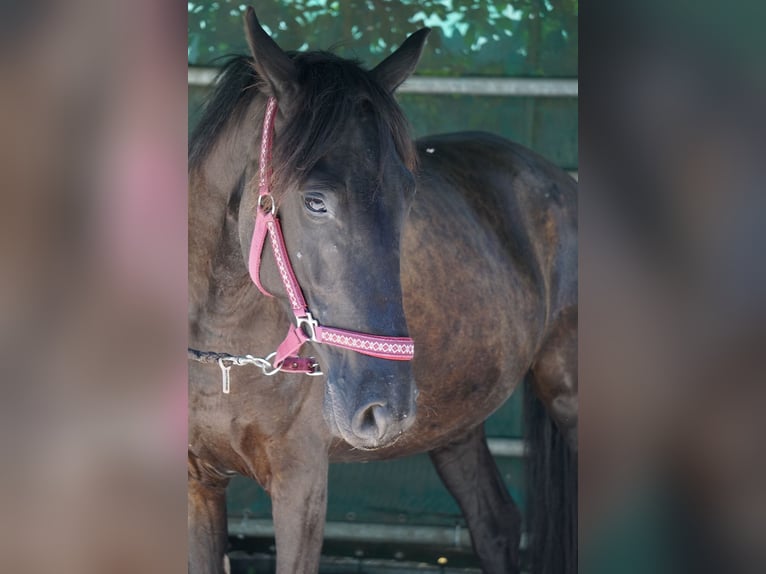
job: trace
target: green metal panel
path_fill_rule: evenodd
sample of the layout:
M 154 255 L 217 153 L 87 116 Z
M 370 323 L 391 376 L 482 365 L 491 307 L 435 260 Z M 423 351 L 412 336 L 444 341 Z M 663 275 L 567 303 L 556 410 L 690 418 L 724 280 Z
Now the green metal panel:
M 493 132 L 532 149 L 565 169 L 576 169 L 578 164 L 577 147 L 577 100 L 573 98 L 547 98 L 420 94 L 399 94 L 397 98 L 411 123 L 415 137 L 438 133 L 477 130 Z
M 335 464 L 330 466 L 327 520 L 331 522 L 397 524 L 452 527 L 456 524 L 464 525 L 458 507 L 441 483 L 426 454 L 403 459 L 378 462 Z M 270 518 L 271 506 L 267 494 L 251 480 L 238 478 L 231 481 L 228 494 L 228 508 L 231 516 L 248 516 L 252 518 Z M 486 422 L 488 437 L 519 438 L 521 429 L 521 393 L 517 393 Z M 496 461 L 511 495 L 523 508 L 523 459 L 512 457 L 497 457 Z
M 404 459 L 380 462 L 335 464 L 330 466 L 328 498 L 328 521 L 354 523 L 402 524 L 451 527 L 458 523 L 464 525 L 459 508 L 443 486 L 431 464 L 427 455 L 417 455 Z M 228 507 L 230 516 L 247 516 L 255 519 L 271 517 L 271 505 L 268 495 L 253 481 L 239 477 L 233 479 L 228 492 Z M 521 459 L 496 459 L 513 499 L 522 504 L 523 480 L 523 465 Z
M 566 170 L 576 170 L 578 165 L 577 133 L 578 129 L 577 98 L 537 98 L 529 97 L 422 94 L 403 93 L 398 95 L 398 100 L 410 121 L 414 137 L 446 132 L 481 130 L 498 134 L 532 149 Z M 190 126 L 198 120 L 202 103 L 208 91 L 206 87 L 189 87 L 189 104 Z

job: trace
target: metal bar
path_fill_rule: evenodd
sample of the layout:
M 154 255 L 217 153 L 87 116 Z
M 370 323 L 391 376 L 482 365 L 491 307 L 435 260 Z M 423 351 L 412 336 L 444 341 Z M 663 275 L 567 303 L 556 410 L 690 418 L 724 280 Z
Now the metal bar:
M 541 97 L 578 97 L 578 79 L 498 78 L 494 77 L 480 78 L 439 78 L 412 76 L 398 90 L 402 93 L 438 94 L 460 94 L 490 96 Z
M 438 94 L 459 94 L 491 96 L 540 97 L 578 97 L 578 79 L 513 78 L 481 77 L 467 78 L 441 78 L 414 76 L 405 81 L 398 91 L 402 93 Z M 188 84 L 192 86 L 207 86 L 213 83 L 215 77 L 218 72 L 217 68 L 197 67 L 188 67 Z
M 188 84 L 191 86 L 208 86 L 212 84 L 219 70 L 217 68 L 189 67 L 188 70 Z
M 527 456 L 525 440 L 517 439 L 493 438 L 488 438 L 487 441 L 489 449 L 493 456 L 504 457 L 510 457 L 515 458 Z
M 470 534 L 465 527 L 447 527 L 379 524 L 348 522 L 350 523 L 326 522 L 324 538 L 328 540 L 336 540 L 369 542 L 428 544 L 466 548 L 471 548 Z M 272 521 L 267 519 L 237 518 L 229 518 L 228 526 L 229 536 L 235 536 L 268 538 L 274 536 L 274 529 Z
M 451 527 L 377 524 L 348 522 L 350 523 L 326 522 L 324 532 L 325 540 L 388 543 L 422 544 L 471 549 L 471 541 L 468 529 L 459 525 Z M 230 517 L 228 521 L 228 531 L 230 536 L 241 537 L 270 538 L 274 537 L 274 523 L 268 519 L 256 519 L 244 517 Z M 527 534 L 522 532 L 521 547 L 525 548 L 527 544 Z

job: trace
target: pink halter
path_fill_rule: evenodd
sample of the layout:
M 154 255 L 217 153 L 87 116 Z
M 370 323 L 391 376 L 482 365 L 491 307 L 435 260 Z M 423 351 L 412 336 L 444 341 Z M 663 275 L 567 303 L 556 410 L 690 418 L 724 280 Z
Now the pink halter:
M 289 328 L 287 335 L 276 351 L 273 365 L 283 371 L 314 374 L 318 367 L 313 359 L 293 356 L 306 341 L 326 344 L 379 358 L 400 361 L 412 360 L 414 353 L 414 343 L 411 338 L 378 336 L 322 326 L 310 313 L 289 259 L 276 211 L 275 201 L 270 193 L 271 155 L 277 100 L 272 97 L 268 101 L 264 119 L 259 166 L 260 177 L 258 202 L 256 211 L 255 224 L 249 257 L 249 272 L 254 283 L 263 294 L 271 296 L 262 285 L 260 279 L 260 266 L 265 240 L 268 235 L 283 284 L 289 299 L 296 323 Z

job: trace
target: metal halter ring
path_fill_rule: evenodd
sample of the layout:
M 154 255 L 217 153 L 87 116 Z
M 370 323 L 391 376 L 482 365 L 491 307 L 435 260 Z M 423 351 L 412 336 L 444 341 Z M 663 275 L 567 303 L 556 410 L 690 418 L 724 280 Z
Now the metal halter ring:
M 277 354 L 275 351 L 263 358 L 262 360 L 266 364 L 258 364 L 262 371 L 264 375 L 268 376 L 272 376 L 276 374 L 281 371 L 281 366 L 276 366 L 271 363 L 272 358 Z M 271 367 L 271 371 L 267 370 Z
M 273 197 L 270 193 L 261 194 L 258 199 L 258 208 L 265 212 L 269 211 L 273 215 L 276 210 L 276 203 Z M 269 203 L 267 208 L 264 205 L 264 200 L 268 200 Z

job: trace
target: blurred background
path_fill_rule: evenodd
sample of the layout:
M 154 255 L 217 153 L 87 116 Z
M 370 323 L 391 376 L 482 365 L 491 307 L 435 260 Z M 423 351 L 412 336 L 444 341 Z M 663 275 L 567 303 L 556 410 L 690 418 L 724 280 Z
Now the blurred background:
M 344 57 L 357 59 L 370 69 L 395 50 L 408 35 L 427 25 L 433 29 L 415 74 L 397 90 L 397 98 L 411 122 L 414 136 L 465 130 L 484 130 L 497 133 L 534 149 L 576 176 L 578 164 L 577 2 L 526 0 L 514 3 L 480 0 L 415 1 L 353 0 L 343 2 L 324 0 L 290 1 L 269 0 L 255 4 L 259 21 L 284 50 L 331 50 Z M 323 572 L 372 572 L 453 571 L 479 567 L 472 553 L 467 528 L 459 510 L 425 455 L 397 461 L 331 465 Z M 241 20 L 246 6 L 239 1 L 189 1 L 189 129 L 193 130 L 216 73 L 228 54 L 249 54 Z M 229 523 L 232 549 L 231 556 L 234 572 L 273 571 L 273 541 L 270 499 L 251 479 L 234 478 L 228 490 Z M 524 446 L 521 434 L 521 389 L 486 423 L 490 446 L 513 498 L 524 507 Z
M 3 375 L 0 390 L 0 572 L 119 573 L 186 571 L 185 553 L 186 329 L 186 5 L 176 1 L 26 0 L 0 4 L 0 227 L 2 262 L 0 285 L 0 329 Z
M 577 16 L 580 29 L 557 25 L 580 42 L 577 68 L 548 68 L 555 59 L 538 44 L 537 60 L 516 57 L 520 46 L 508 47 L 495 64 L 484 62 L 486 46 L 511 38 L 460 31 L 457 1 L 438 14 L 454 28 L 428 41 L 431 48 L 452 49 L 447 39 L 469 38 L 455 75 L 579 80 L 579 149 L 574 156 L 543 147 L 545 128 L 515 128 L 508 134 L 577 172 L 581 183 L 581 382 L 580 495 L 581 571 L 585 572 L 766 572 L 766 486 L 763 354 L 766 282 L 764 260 L 764 152 L 766 80 L 762 1 L 651 2 L 589 2 Z M 196 108 L 193 91 L 206 89 L 186 68 L 215 66 L 208 46 L 189 46 L 188 31 L 200 28 L 191 4 L 173 1 L 25 0 L 0 5 L 0 174 L 2 178 L 0 328 L 3 376 L 0 403 L 0 533 L 0 569 L 4 572 L 181 572 L 186 570 L 185 480 L 186 172 L 188 117 Z M 296 37 L 276 37 L 285 47 L 327 47 L 338 41 L 359 42 L 356 55 L 371 65 L 384 55 L 361 47 L 379 35 L 349 28 L 324 42 L 277 16 L 265 1 L 263 20 L 277 33 L 282 19 Z M 540 95 L 404 93 L 401 100 L 464 97 L 509 100 L 493 118 L 502 134 L 516 101 Z M 419 73 L 442 78 L 450 62 L 429 53 Z M 496 3 L 504 27 L 523 26 L 513 16 L 529 4 Z M 374 17 L 387 51 L 400 37 L 386 19 Z M 453 129 L 419 122 L 417 108 L 406 108 L 418 131 Z M 445 125 L 490 104 L 475 103 L 469 111 L 443 112 Z M 396 28 L 403 33 L 419 25 L 412 11 Z M 539 11 L 548 11 L 556 17 L 559 4 L 540 2 Z M 573 124 L 562 121 L 563 142 L 571 136 Z M 556 106 L 572 96 L 555 96 Z
M 766 145 L 766 80 L 763 2 L 649 2 L 638 3 L 591 2 L 581 15 L 580 184 L 580 553 L 583 572 L 766 572 L 766 390 L 762 354 L 766 324 L 765 215 Z

